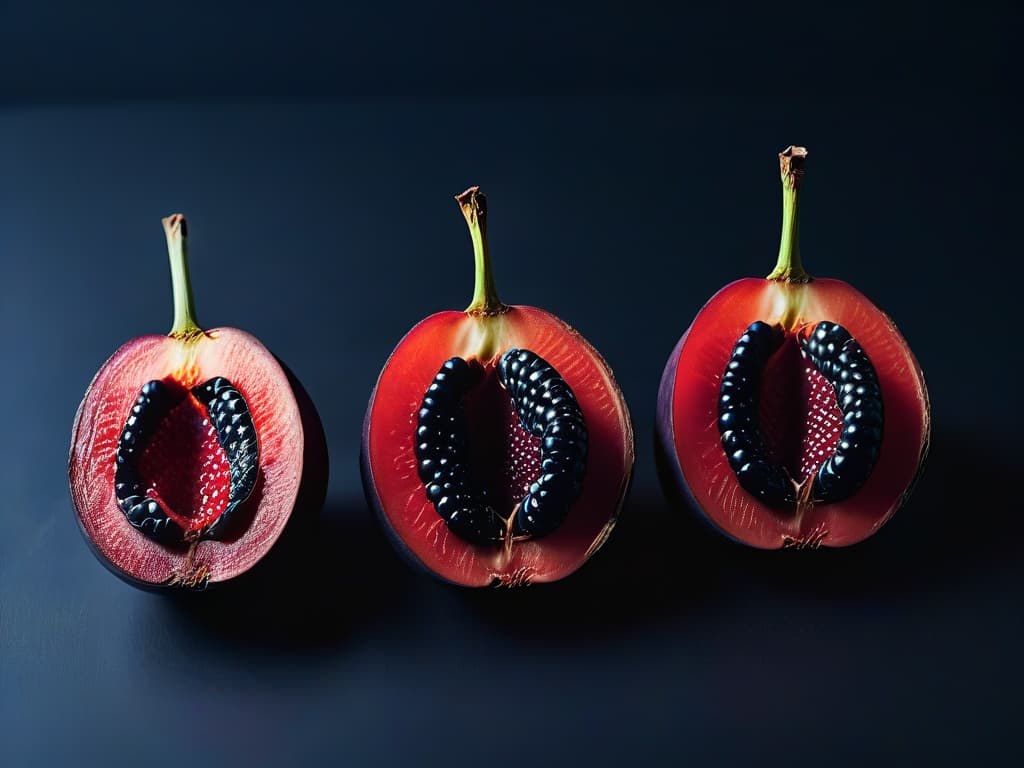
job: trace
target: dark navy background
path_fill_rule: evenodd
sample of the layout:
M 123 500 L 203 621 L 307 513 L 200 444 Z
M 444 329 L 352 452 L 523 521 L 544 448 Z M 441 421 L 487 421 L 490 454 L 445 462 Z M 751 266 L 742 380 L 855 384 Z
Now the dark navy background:
M 1014 762 L 1020 725 L 1022 530 L 1014 443 L 1023 423 L 1012 385 L 1021 255 L 1018 11 L 986 3 L 936 11 L 933 4 L 662 11 L 636 3 L 572 9 L 529 3 L 513 14 L 477 4 L 392 3 L 341 9 L 307 3 L 92 4 L 7 2 L 0 6 L 0 222 L 3 435 L 0 450 L 0 765 L 274 765 L 819 764 Z M 580 329 L 611 363 L 632 409 L 638 444 L 634 490 L 612 541 L 582 571 L 561 584 L 511 592 L 454 590 L 409 571 L 392 552 L 363 504 L 357 465 L 362 412 L 378 371 L 400 336 L 426 313 L 469 303 L 472 275 L 470 243 L 452 195 L 477 182 L 489 195 L 491 244 L 502 298 L 549 308 Z M 927 373 L 935 414 L 933 457 L 912 501 L 874 540 L 848 550 L 795 554 L 749 552 L 695 532 L 661 500 L 650 441 L 658 380 L 667 355 L 705 299 L 734 277 L 766 274 L 774 263 L 780 218 L 776 153 L 790 142 L 810 147 L 801 235 L 809 271 L 852 281 L 896 319 Z M 179 209 L 189 215 L 193 276 L 201 323 L 249 329 L 292 366 L 319 405 L 332 453 L 330 497 L 305 557 L 255 575 L 248 587 L 174 600 L 135 591 L 108 574 L 91 555 L 73 523 L 65 461 L 74 411 L 95 370 L 128 337 L 169 329 L 172 305 L 160 217 Z

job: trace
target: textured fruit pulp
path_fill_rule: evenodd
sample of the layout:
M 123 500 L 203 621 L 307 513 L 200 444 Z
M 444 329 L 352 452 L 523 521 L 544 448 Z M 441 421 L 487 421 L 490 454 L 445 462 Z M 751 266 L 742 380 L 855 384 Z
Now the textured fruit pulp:
M 763 372 L 759 408 L 760 427 L 769 457 L 776 463 L 784 467 L 794 481 L 800 483 L 813 475 L 835 450 L 842 432 L 843 418 L 833 387 L 811 362 L 801 355 L 797 335 L 787 334 L 785 342 L 768 361 Z
M 200 530 L 217 519 L 226 509 L 230 492 L 230 469 L 227 458 L 204 406 L 189 392 L 163 419 L 140 455 L 138 469 L 147 495 L 156 500 L 168 515 L 186 531 Z
M 540 440 L 527 433 L 521 426 L 509 392 L 501 385 L 495 366 L 488 364 L 477 384 L 465 395 L 464 404 L 470 460 L 470 478 L 478 490 L 486 490 L 489 504 L 506 520 L 540 474 Z

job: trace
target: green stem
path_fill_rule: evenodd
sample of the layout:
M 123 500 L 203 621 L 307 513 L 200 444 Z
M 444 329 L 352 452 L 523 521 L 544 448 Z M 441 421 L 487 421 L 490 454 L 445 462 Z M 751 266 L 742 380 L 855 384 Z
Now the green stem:
M 475 269 L 475 282 L 473 299 L 465 311 L 470 314 L 483 315 L 492 315 L 504 313 L 508 309 L 499 299 L 495 285 L 486 233 L 486 196 L 474 185 L 456 197 L 469 228 L 474 249 Z
M 166 236 L 171 272 L 174 307 L 174 321 L 169 335 L 178 338 L 188 338 L 201 334 L 202 330 L 196 321 L 195 306 L 187 259 L 187 226 L 185 218 L 182 214 L 174 214 L 162 220 Z
M 804 162 L 808 151 L 802 147 L 791 146 L 779 154 L 781 176 L 783 191 L 783 213 L 782 230 L 777 264 L 766 279 L 779 280 L 794 283 L 810 282 L 811 278 L 802 265 L 799 250 L 799 196 L 804 173 Z

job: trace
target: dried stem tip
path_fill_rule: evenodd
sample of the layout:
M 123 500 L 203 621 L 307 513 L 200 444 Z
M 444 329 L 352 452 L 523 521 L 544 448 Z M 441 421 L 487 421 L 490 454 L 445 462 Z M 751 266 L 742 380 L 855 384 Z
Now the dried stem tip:
M 802 183 L 804 172 L 804 163 L 808 153 L 806 147 L 790 146 L 779 154 L 780 170 L 783 183 L 792 189 L 799 189 Z
M 471 186 L 461 194 L 454 196 L 468 221 L 472 225 L 473 221 L 479 222 L 482 229 L 486 227 L 487 202 L 485 194 L 481 192 L 479 186 Z

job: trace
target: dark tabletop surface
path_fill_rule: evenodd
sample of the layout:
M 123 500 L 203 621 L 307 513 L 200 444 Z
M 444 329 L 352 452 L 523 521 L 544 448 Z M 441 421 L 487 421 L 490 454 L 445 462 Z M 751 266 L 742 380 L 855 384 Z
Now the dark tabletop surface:
M 272 14 L 179 6 L 174 14 L 4 4 L 0 128 L 0 328 L 4 329 L 0 458 L 0 765 L 273 765 L 820 764 L 1016 762 L 1022 669 L 1020 472 L 1014 445 L 1023 423 L 1014 388 L 1020 260 L 1020 152 L 1010 46 L 1020 15 L 992 6 L 938 14 L 922 4 L 878 16 L 861 7 L 785 21 L 773 11 L 659 15 L 602 9 L 593 18 L 545 6 L 505 20 L 495 11 L 338 11 L 293 4 Z M 637 435 L 636 483 L 608 547 L 565 583 L 514 591 L 461 591 L 411 572 L 394 553 L 363 503 L 357 463 L 363 409 L 376 376 L 400 335 L 429 312 L 465 306 L 471 292 L 470 244 L 452 195 L 475 182 L 489 194 L 491 246 L 502 298 L 551 309 L 580 330 L 610 361 L 631 408 Z M 811 148 L 800 229 L 809 271 L 851 281 L 894 317 L 926 371 L 935 413 L 933 453 L 913 499 L 873 540 L 841 552 L 765 553 L 744 550 L 697 531 L 661 499 L 650 441 L 658 380 L 667 355 L 705 299 L 729 280 L 768 272 L 777 248 L 779 200 L 775 153 L 791 142 Z M 94 371 L 128 337 L 168 330 L 171 312 L 161 217 L 178 209 L 189 215 L 192 270 L 201 322 L 250 330 L 293 367 L 320 408 L 332 459 L 328 502 L 302 554 L 257 574 L 243 588 L 170 599 L 138 591 L 113 578 L 91 555 L 74 522 L 65 475 L 71 420 Z

